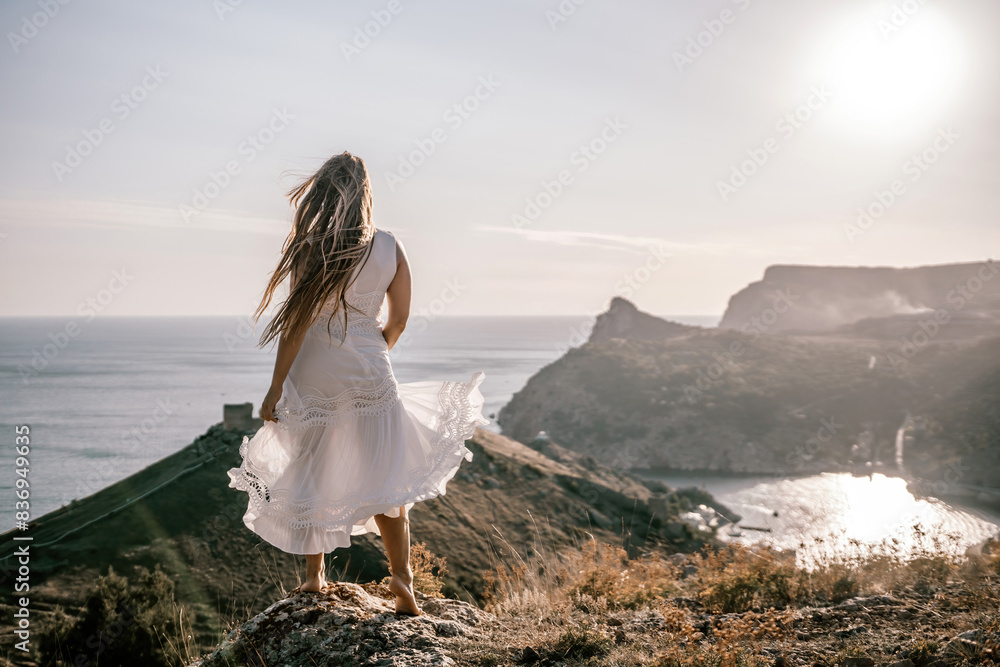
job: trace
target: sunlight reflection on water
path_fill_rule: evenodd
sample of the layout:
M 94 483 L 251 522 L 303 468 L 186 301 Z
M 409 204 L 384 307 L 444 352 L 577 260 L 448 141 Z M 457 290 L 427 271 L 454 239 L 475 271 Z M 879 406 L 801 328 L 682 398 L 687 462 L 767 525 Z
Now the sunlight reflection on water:
M 776 481 L 771 478 L 708 478 L 672 476 L 659 478 L 673 486 L 703 486 L 723 504 L 741 516 L 739 536 L 734 536 L 732 526 L 724 526 L 718 533 L 725 540 L 745 542 L 764 541 L 782 549 L 795 549 L 799 565 L 808 566 L 838 558 L 851 558 L 876 552 L 911 557 L 930 551 L 960 555 L 969 547 L 997 534 L 1000 517 L 976 510 L 959 507 L 934 498 L 917 498 L 908 490 L 904 479 L 876 474 L 858 477 L 845 473 L 826 473 L 807 477 Z M 769 529 L 769 533 L 748 528 Z

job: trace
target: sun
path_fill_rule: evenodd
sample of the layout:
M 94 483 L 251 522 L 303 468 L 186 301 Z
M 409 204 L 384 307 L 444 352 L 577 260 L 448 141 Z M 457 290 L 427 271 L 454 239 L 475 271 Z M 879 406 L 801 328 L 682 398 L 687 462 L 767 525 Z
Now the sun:
M 839 35 L 828 56 L 826 78 L 836 104 L 848 120 L 857 127 L 868 126 L 882 130 L 901 129 L 928 122 L 951 102 L 960 87 L 964 68 L 961 38 L 946 17 L 933 8 L 922 6 L 915 13 L 880 16 L 855 24 Z

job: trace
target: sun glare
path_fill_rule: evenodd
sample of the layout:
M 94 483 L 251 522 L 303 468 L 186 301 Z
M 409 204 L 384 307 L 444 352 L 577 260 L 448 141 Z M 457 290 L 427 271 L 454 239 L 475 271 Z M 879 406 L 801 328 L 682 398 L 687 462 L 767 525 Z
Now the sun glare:
M 855 128 L 902 129 L 932 120 L 953 98 L 961 82 L 964 66 L 961 42 L 956 30 L 945 16 L 931 8 L 924 6 L 911 15 L 900 12 L 892 16 L 876 17 L 855 25 L 842 33 L 829 54 L 827 65 L 827 78 L 835 103 Z
M 904 479 L 876 473 L 857 476 L 847 473 L 824 473 L 819 475 L 778 481 L 762 481 L 752 486 L 733 491 L 712 491 L 717 499 L 742 517 L 739 529 L 724 528 L 721 537 L 746 543 L 762 540 L 783 549 L 794 549 L 800 565 L 809 567 L 836 558 L 860 557 L 872 553 L 891 553 L 904 558 L 912 557 L 928 549 L 943 550 L 956 555 L 996 533 L 997 525 L 975 514 L 956 509 L 938 499 L 914 496 Z

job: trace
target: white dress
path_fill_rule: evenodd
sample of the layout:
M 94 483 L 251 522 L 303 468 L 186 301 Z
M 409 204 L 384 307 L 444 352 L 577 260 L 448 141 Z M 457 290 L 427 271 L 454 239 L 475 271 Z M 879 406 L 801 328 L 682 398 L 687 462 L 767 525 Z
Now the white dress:
M 283 385 L 283 395 L 275 410 L 276 423 L 269 421 L 241 445 L 242 465 L 229 470 L 230 487 L 249 493 L 249 505 L 243 521 L 248 528 L 279 549 L 293 554 L 319 554 L 350 545 L 352 536 L 378 531 L 373 515 L 399 516 L 398 508 L 441 495 L 463 460 L 473 459 L 465 443 L 477 426 L 490 423 L 482 414 L 484 399 L 478 387 L 486 375 L 475 371 L 468 382 L 428 381 L 400 384 L 395 380 L 378 316 L 396 268 L 396 239 L 388 231 L 376 230 L 367 262 L 354 272 L 357 278 L 344 296 L 363 313 L 348 310 L 346 339 L 339 345 L 343 329 L 343 312 L 337 313 L 328 334 L 327 323 L 332 304 L 326 304 L 307 333 Z

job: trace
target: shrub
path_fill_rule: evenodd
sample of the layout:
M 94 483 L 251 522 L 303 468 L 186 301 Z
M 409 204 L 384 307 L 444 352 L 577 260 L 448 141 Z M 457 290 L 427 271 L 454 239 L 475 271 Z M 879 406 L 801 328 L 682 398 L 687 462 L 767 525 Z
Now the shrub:
M 612 639 L 599 632 L 587 629 L 577 630 L 572 629 L 563 633 L 549 651 L 553 658 L 562 660 L 571 659 L 584 659 L 604 655 L 611 651 L 614 644 Z
M 995 574 L 1000 575 L 1000 541 L 995 540 L 991 540 L 983 551 L 988 564 Z
M 435 555 L 427 549 L 425 543 L 421 542 L 410 545 L 410 566 L 413 573 L 413 588 L 431 597 L 443 598 L 442 590 L 444 583 L 443 577 L 447 572 L 446 558 Z M 385 577 L 380 583 L 387 586 L 391 577 Z
M 928 640 L 920 640 L 912 645 L 908 650 L 906 654 L 909 659 L 916 665 L 922 665 L 930 661 L 937 653 L 940 647 L 937 642 Z
M 590 541 L 566 564 L 567 578 L 571 583 L 568 589 L 570 597 L 579 606 L 589 600 L 603 600 L 609 609 L 635 609 L 672 593 L 679 593 L 677 572 L 675 566 L 653 555 L 635 559 L 629 559 L 626 551 L 620 547 L 606 544 L 600 547 L 594 541 Z
M 856 570 L 844 563 L 831 563 L 811 571 L 800 570 L 796 582 L 795 598 L 796 602 L 806 604 L 814 602 L 826 603 L 831 602 L 837 603 L 860 594 L 861 586 L 858 580 Z
M 793 580 L 796 572 L 793 564 L 786 563 L 781 555 L 767 548 L 762 548 L 756 551 L 741 545 L 733 545 L 717 551 L 694 555 L 694 561 L 697 566 L 698 597 L 709 610 L 725 613 L 737 613 L 757 609 L 784 607 L 792 601 Z
M 699 647 L 692 650 L 679 647 L 673 647 L 662 655 L 653 663 L 653 667 L 770 667 L 772 661 L 741 648 L 733 653 L 722 652 L 714 647 Z
M 59 608 L 42 626 L 39 638 L 39 664 L 47 667 L 68 665 L 83 667 L 90 665 L 105 667 L 132 667 L 139 664 L 151 667 L 174 665 L 188 652 L 190 638 L 185 632 L 182 613 L 174 602 L 174 584 L 158 565 L 154 571 L 138 566 L 136 582 L 132 583 L 109 567 L 107 575 L 99 577 L 78 617 L 74 619 Z

